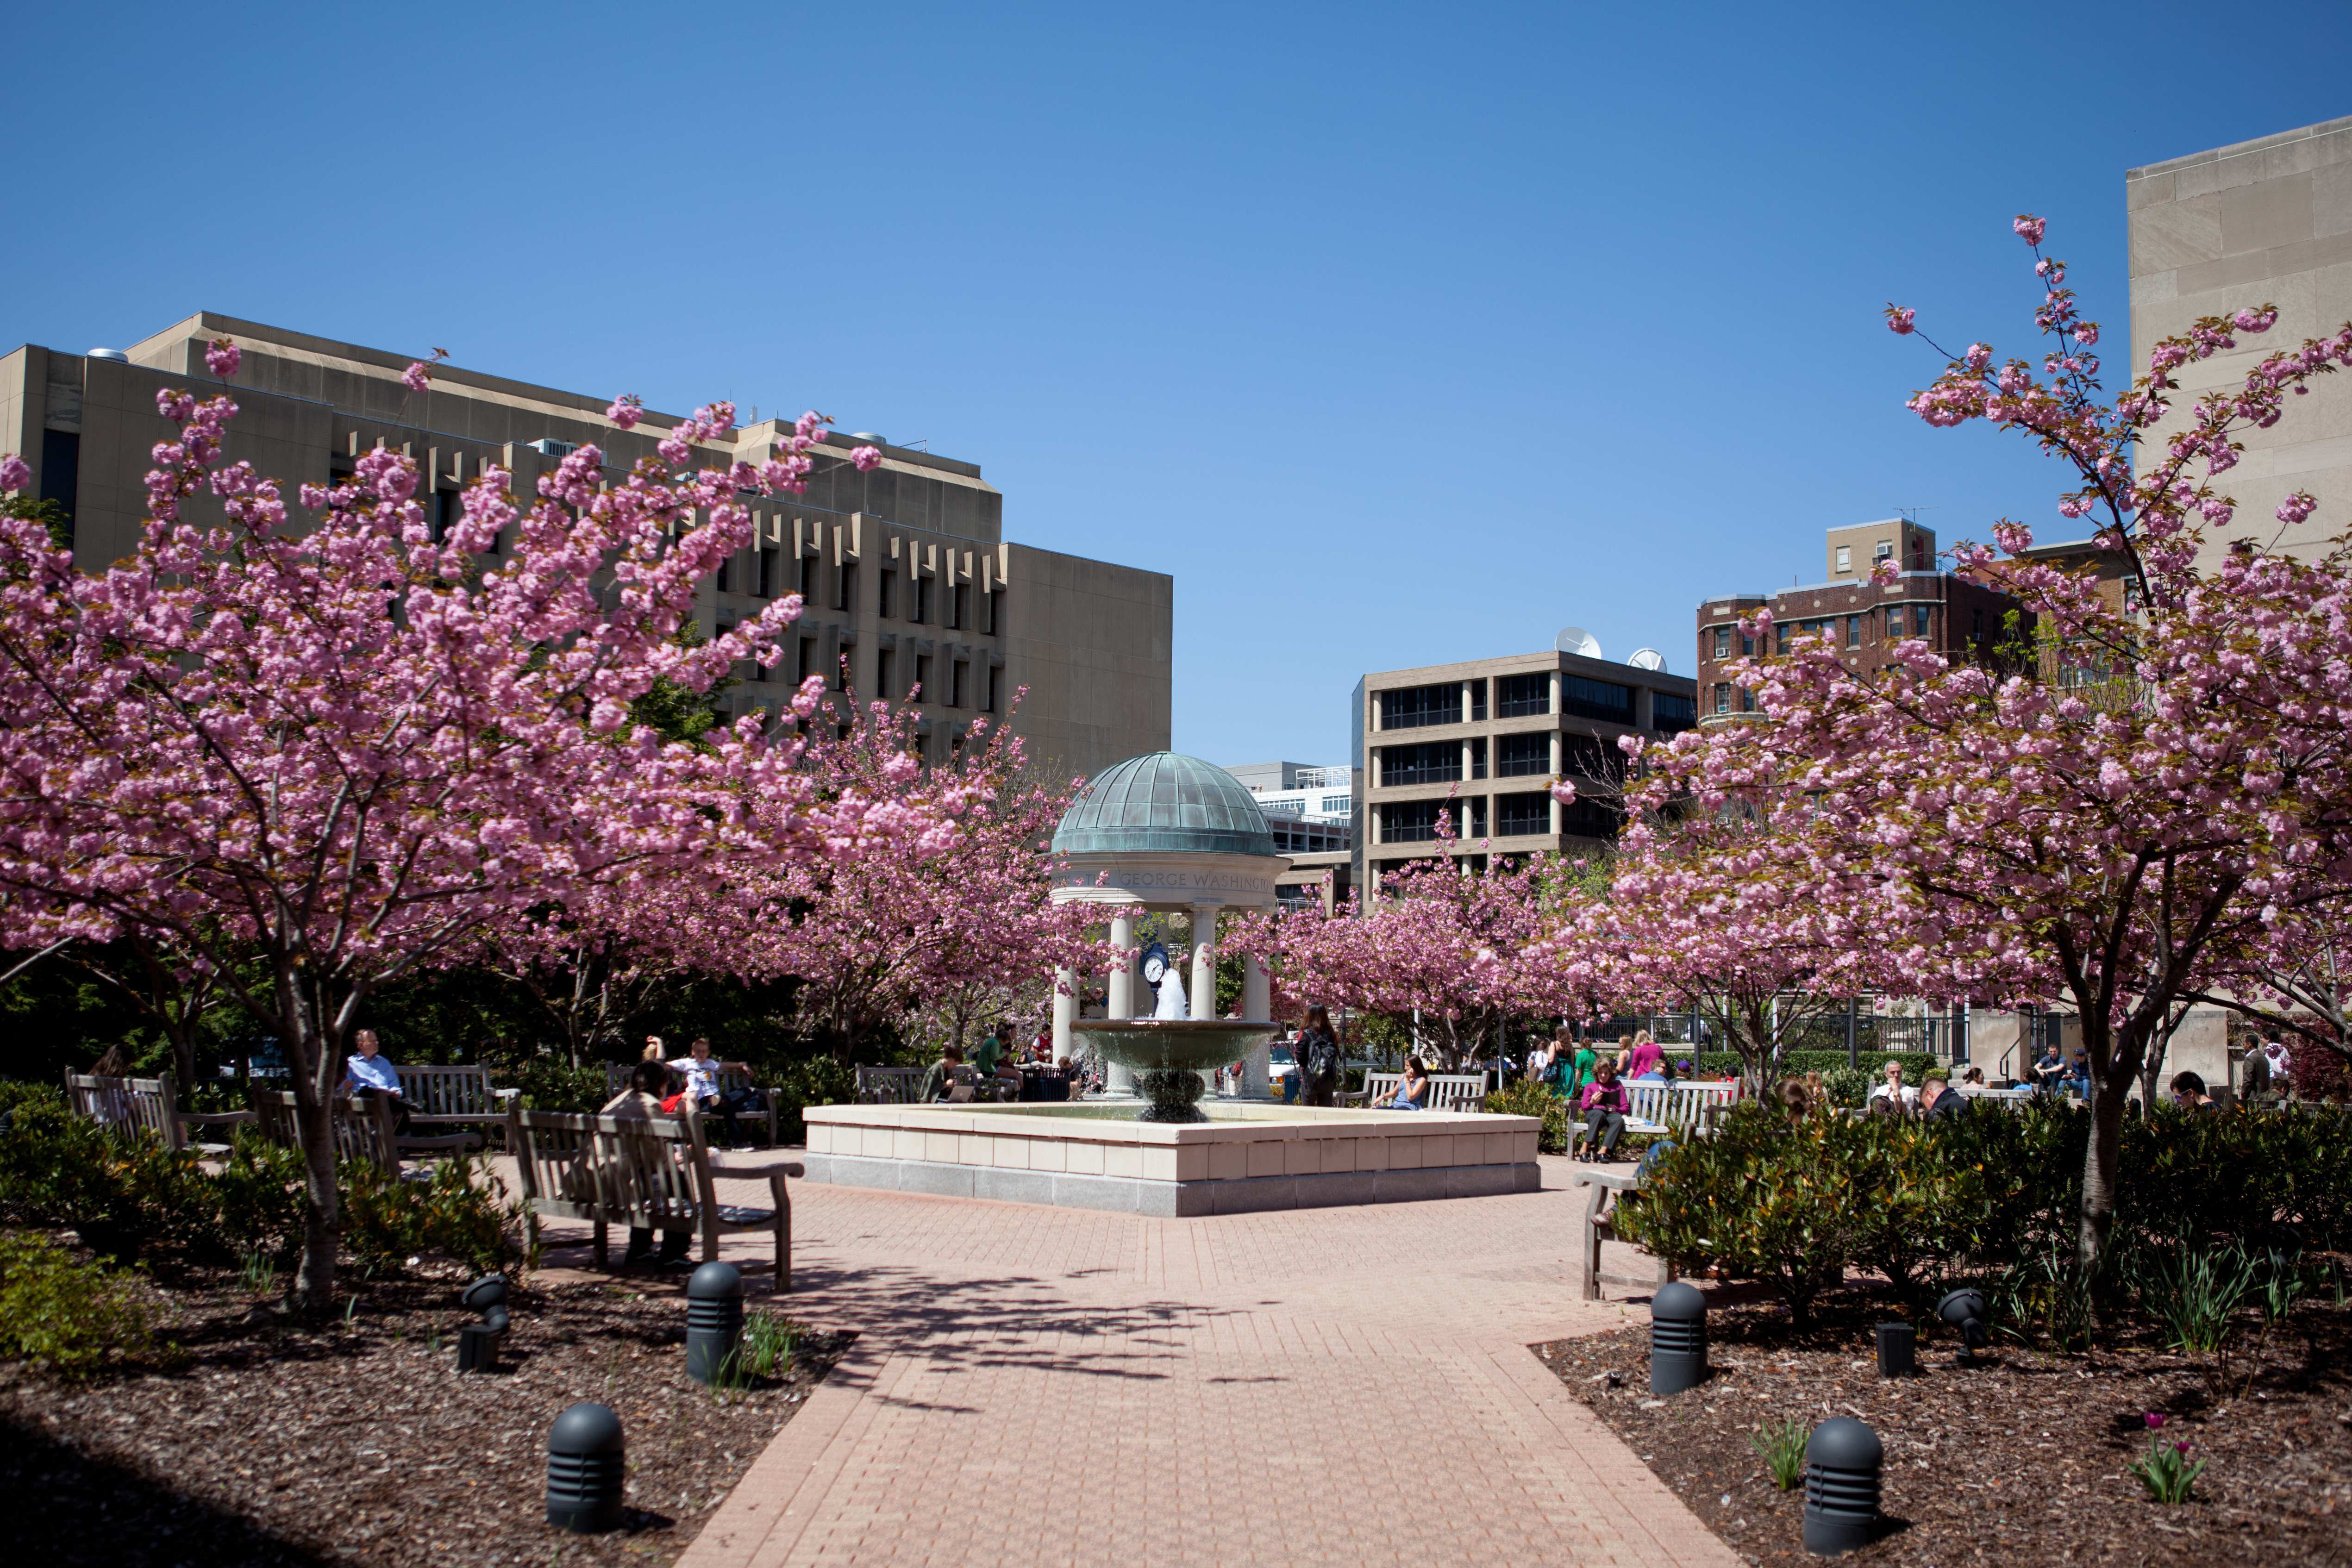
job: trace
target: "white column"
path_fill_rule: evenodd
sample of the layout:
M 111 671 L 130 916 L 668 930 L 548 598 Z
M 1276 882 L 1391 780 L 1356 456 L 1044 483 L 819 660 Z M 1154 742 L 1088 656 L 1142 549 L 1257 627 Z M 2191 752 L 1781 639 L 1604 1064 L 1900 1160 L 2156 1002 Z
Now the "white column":
M 1195 904 L 1192 907 L 1194 946 L 1190 1004 L 1193 1019 L 1213 1019 L 1216 1017 L 1216 964 L 1215 954 L 1216 923 L 1221 905 L 1213 904 Z
M 1056 989 L 1053 1001 L 1053 1050 L 1056 1061 L 1072 1054 L 1071 1027 L 1076 1012 L 1076 977 L 1074 969 L 1065 966 L 1056 971 Z
M 1244 957 L 1242 1016 L 1249 1020 L 1265 1020 L 1271 1016 L 1270 977 L 1263 960 L 1254 954 Z M 1246 1098 L 1265 1099 L 1270 1092 L 1270 1043 L 1263 1040 L 1254 1047 L 1245 1062 L 1242 1092 Z
M 1107 1015 L 1113 1019 L 1135 1016 L 1133 964 L 1122 957 L 1109 974 Z M 1123 951 L 1133 945 L 1131 917 L 1122 913 L 1112 919 L 1109 929 L 1109 941 L 1113 947 Z

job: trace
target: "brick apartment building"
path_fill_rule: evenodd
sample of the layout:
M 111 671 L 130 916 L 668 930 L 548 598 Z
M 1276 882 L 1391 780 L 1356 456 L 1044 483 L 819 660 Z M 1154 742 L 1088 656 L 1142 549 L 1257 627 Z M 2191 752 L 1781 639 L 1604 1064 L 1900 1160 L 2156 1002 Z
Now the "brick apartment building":
M 1890 664 L 1896 643 L 1917 638 L 1953 659 L 1990 660 L 2006 634 L 2005 617 L 2017 607 L 2011 598 L 1937 570 L 1934 532 L 1905 518 L 1828 529 L 1825 547 L 1826 581 L 1768 593 L 1711 596 L 1697 607 L 1697 695 L 1702 721 L 1754 710 L 1753 695 L 1729 679 L 1725 665 L 1760 652 L 1738 622 L 1767 607 L 1773 616 L 1772 645 L 1761 653 L 1786 653 L 1799 636 L 1827 635 L 1857 672 L 1866 674 Z M 1891 557 L 1902 562 L 1899 580 L 1883 587 L 1872 580 L 1878 560 Z

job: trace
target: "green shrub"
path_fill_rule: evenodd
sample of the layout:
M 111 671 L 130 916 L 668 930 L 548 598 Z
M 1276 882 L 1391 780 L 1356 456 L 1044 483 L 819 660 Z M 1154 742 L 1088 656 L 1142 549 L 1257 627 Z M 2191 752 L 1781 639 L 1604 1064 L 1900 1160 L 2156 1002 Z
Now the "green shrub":
M 1830 1104 L 1849 1109 L 1860 1109 L 1866 1104 L 1872 1082 L 1871 1074 L 1865 1071 L 1841 1065 L 1824 1071 L 1823 1078 Z
M 22 1100 L 0 1139 L 0 1218 L 16 1224 L 74 1229 L 90 1249 L 126 1261 L 157 1240 L 174 1242 L 199 1250 L 217 1249 L 213 1211 L 199 1159 L 192 1153 L 168 1151 L 157 1135 L 136 1128 L 100 1125 L 71 1113 L 60 1098 Z
M 1944 1138 L 1942 1127 L 1906 1117 L 1819 1118 L 1832 1126 L 1821 1145 L 1852 1205 L 1851 1260 L 1885 1276 L 1900 1297 L 1916 1299 L 1923 1286 L 1979 1249 L 1989 1207 L 1984 1176 L 1958 1140 Z
M 778 1140 L 786 1145 L 805 1144 L 806 1126 L 801 1112 L 809 1105 L 854 1103 L 856 1096 L 855 1069 L 827 1055 L 782 1064 L 754 1075 L 763 1087 L 772 1086 L 777 1091 Z
M 498 1270 L 519 1252 L 520 1206 L 504 1202 L 505 1186 L 491 1174 L 487 1161 L 455 1157 L 436 1163 L 423 1179 L 404 1179 L 367 1162 L 346 1163 L 340 1175 L 343 1245 L 362 1264 L 380 1272 L 397 1272 L 412 1258 L 442 1254 L 480 1273 Z
M 147 1304 L 130 1281 L 97 1261 L 85 1261 L 41 1237 L 19 1231 L 0 1231 L 0 1355 L 42 1363 L 70 1376 L 88 1374 L 112 1358 L 145 1354 L 152 1346 L 152 1321 Z
M 1855 1062 L 1874 1083 L 1889 1060 L 1903 1063 L 1906 1082 L 1915 1086 L 1923 1082 L 1926 1071 L 1939 1060 L 1928 1053 L 1859 1051 Z M 1781 1077 L 1800 1077 L 1816 1071 L 1826 1075 L 1849 1067 L 1844 1051 L 1792 1051 L 1785 1052 L 1779 1071 Z M 1701 1053 L 1697 1059 L 1700 1074 L 1712 1077 L 1739 1077 L 1741 1071 L 1740 1058 L 1733 1051 L 1710 1051 Z
M 539 1112 L 584 1113 L 597 1112 L 608 1100 L 606 1064 L 598 1061 L 575 1069 L 551 1057 L 538 1057 L 493 1071 L 493 1082 L 520 1090 L 521 1108 Z
M 299 1149 L 267 1142 L 250 1128 L 239 1127 L 218 1170 L 209 1177 L 210 1197 L 216 1218 L 216 1231 L 222 1249 L 240 1260 L 257 1256 L 280 1263 L 290 1262 L 300 1248 L 306 1202 L 304 1162 Z
M 1538 1117 L 1543 1123 L 1538 1137 L 1540 1153 L 1560 1155 L 1569 1153 L 1570 1119 L 1567 1103 L 1543 1084 L 1519 1081 L 1486 1096 L 1483 1105 L 1486 1113 Z

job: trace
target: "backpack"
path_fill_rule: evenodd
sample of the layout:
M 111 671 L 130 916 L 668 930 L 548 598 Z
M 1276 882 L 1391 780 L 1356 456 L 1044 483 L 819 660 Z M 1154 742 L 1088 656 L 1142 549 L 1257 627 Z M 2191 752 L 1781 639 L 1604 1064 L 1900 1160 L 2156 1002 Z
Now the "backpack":
M 1339 1052 L 1337 1045 L 1329 1037 L 1318 1035 L 1311 1038 L 1304 1057 L 1305 1071 L 1310 1078 L 1320 1080 L 1336 1078 L 1339 1071 Z

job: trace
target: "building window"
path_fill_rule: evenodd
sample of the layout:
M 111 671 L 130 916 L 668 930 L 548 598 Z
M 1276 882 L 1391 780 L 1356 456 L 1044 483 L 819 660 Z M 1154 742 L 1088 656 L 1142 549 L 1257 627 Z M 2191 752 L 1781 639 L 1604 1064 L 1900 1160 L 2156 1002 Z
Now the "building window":
M 1381 785 L 1387 787 L 1457 781 L 1461 779 L 1462 749 L 1458 742 L 1435 742 L 1381 748 Z
M 949 706 L 959 708 L 966 706 L 967 661 L 958 660 L 951 663 L 950 689 Z
M 983 685 L 984 704 L 983 711 L 992 714 L 998 711 L 998 686 L 999 668 L 992 663 L 986 668 Z
M 1488 764 L 1488 744 L 1486 737 L 1473 737 L 1470 743 L 1470 779 L 1482 779 L 1487 777 Z
M 911 603 L 908 620 L 918 623 L 929 622 L 932 579 L 917 574 L 911 580 Z
M 1381 728 L 1389 729 L 1456 724 L 1462 721 L 1462 685 L 1457 682 L 1380 692 L 1379 696 L 1381 719 Z
M 1436 839 L 1436 821 L 1444 802 L 1434 800 L 1384 803 L 1380 809 L 1382 842 L 1405 842 L 1430 841 Z
M 1718 660 L 1730 658 L 1732 630 L 1727 626 L 1719 626 L 1713 629 L 1713 657 Z
M 798 585 L 796 590 L 807 606 L 814 607 L 816 602 L 815 581 L 818 566 L 817 558 L 804 555 L 798 559 Z
M 1927 638 L 1930 632 L 1930 610 L 1928 605 L 1914 605 L 1914 635 L 1919 638 Z
M 1470 722 L 1483 722 L 1487 718 L 1488 698 L 1488 682 L 1483 678 L 1469 683 L 1470 697 Z
M 1845 616 L 1845 644 L 1849 649 L 1861 647 L 1864 618 L 1858 614 Z
M 762 548 L 757 551 L 757 594 L 763 599 L 772 599 L 775 595 L 777 583 L 781 575 L 780 554 L 775 549 Z
M 897 574 L 894 570 L 884 570 L 877 573 L 877 612 L 880 617 L 888 618 L 893 616 Z
M 1971 609 L 1971 639 L 1980 641 L 1983 635 L 1982 611 L 1980 607 Z
M 1468 801 L 1468 836 L 1474 839 L 1482 839 L 1487 836 L 1487 799 L 1484 796 L 1473 796 Z
M 1851 547 L 1840 546 L 1835 548 L 1835 573 L 1844 574 L 1851 572 Z
M 1756 651 L 1755 640 L 1752 634 L 1743 632 L 1739 639 L 1741 656 L 1746 657 L 1753 657 Z
M 1899 639 L 1903 635 L 1904 615 L 1902 606 L 1888 606 L 1885 614 L 1886 637 L 1890 640 Z
M 1564 735 L 1561 738 L 1561 760 L 1559 771 L 1564 775 L 1576 775 L 1595 780 L 1608 780 L 1611 777 L 1611 759 L 1615 748 L 1597 737 L 1580 735 Z
M 908 699 L 912 701 L 930 700 L 936 702 L 936 695 L 929 692 L 931 656 L 919 653 L 914 658 L 914 687 L 908 692 Z
M 1739 690 L 1740 712 L 1745 713 L 1752 713 L 1756 711 L 1753 689 L 1742 685 Z
M 721 559 L 718 566 L 715 578 L 715 586 L 719 592 L 730 591 L 731 570 L 734 558 L 731 554 Z
M 1550 795 L 1545 791 L 1497 795 L 1494 798 L 1496 819 L 1496 837 L 1510 837 L 1547 834 L 1550 832 Z
M 72 538 L 72 527 L 78 508 L 79 463 L 81 436 L 79 431 L 43 430 L 41 439 L 41 471 L 37 498 L 56 502 L 67 517 L 68 543 Z M 339 480 L 346 476 L 334 476 Z
M 1562 677 L 1562 708 L 1565 713 L 1630 726 L 1633 718 L 1633 688 L 1623 685 L 1571 674 Z
M 798 639 L 797 679 L 803 684 L 815 671 L 814 638 L 810 636 L 803 636 Z
M 948 624 L 955 629 L 967 629 L 970 624 L 970 586 L 964 583 L 957 583 L 950 589 L 949 608 L 950 619 Z
M 1620 816 L 1616 810 L 1603 803 L 1580 798 L 1561 807 L 1560 830 L 1563 834 L 1611 841 L 1617 837 L 1620 826 Z
M 1727 684 L 1717 684 L 1714 688 L 1714 703 L 1713 711 L 1718 715 L 1729 713 L 1729 687 Z
M 1791 639 L 1791 628 L 1787 622 L 1777 622 L 1774 629 L 1776 652 L 1784 654 L 1789 652 Z
M 844 562 L 839 569 L 835 610 L 846 612 L 855 610 L 856 594 L 856 566 L 853 563 Z
M 1654 691 L 1652 695 L 1654 727 L 1662 733 L 1675 733 L 1694 727 L 1696 722 L 1696 702 L 1694 697 L 1670 693 Z
M 876 659 L 876 696 L 882 700 L 896 702 L 898 695 L 893 688 L 895 667 L 895 651 L 887 647 L 877 649 Z
M 1881 540 L 1876 542 L 1874 548 L 1874 562 L 1887 559 L 1893 557 L 1895 549 L 1892 540 Z
M 1000 634 L 1001 625 L 1003 590 L 992 590 L 983 596 L 983 610 L 984 622 L 982 629 L 983 634 L 992 636 Z
M 847 689 L 851 674 L 849 664 L 852 650 L 851 645 L 844 645 L 837 650 L 829 676 L 829 684 L 832 689 L 838 691 Z
M 1351 794 L 1324 796 L 1322 810 L 1328 815 L 1346 814 L 1352 810 L 1352 798 Z
M 1499 778 L 1548 775 L 1550 771 L 1550 737 L 1548 732 L 1497 737 L 1496 740 L 1496 776 Z
M 1502 718 L 1543 716 L 1549 712 L 1550 674 L 1547 671 L 1499 677 L 1496 683 L 1496 716 Z

